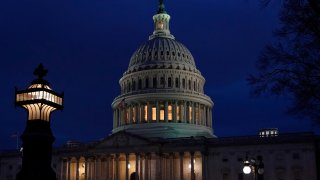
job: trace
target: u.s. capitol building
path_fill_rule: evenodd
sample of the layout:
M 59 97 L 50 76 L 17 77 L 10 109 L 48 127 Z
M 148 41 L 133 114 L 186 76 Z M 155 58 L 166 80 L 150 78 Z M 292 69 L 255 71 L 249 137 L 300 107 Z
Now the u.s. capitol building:
M 277 129 L 263 129 L 258 136 L 219 138 L 215 136 L 212 126 L 212 111 L 214 103 L 204 92 L 205 79 L 197 68 L 195 61 L 190 51 L 171 34 L 169 28 L 170 15 L 166 13 L 163 2 L 161 0 L 157 13 L 153 16 L 154 24 L 154 32 L 149 36 L 149 40 L 139 47 L 132 56 L 127 69 L 120 80 L 121 91 L 119 96 L 115 98 L 112 104 L 113 114 L 113 127 L 112 134 L 101 140 L 85 144 L 74 142 L 68 142 L 65 146 L 54 149 L 52 165 L 57 174 L 57 178 L 61 180 L 126 180 L 130 179 L 151 180 L 249 180 L 255 179 L 266 180 L 319 180 L 319 147 L 318 137 L 311 133 L 283 134 L 278 133 Z M 19 153 L 15 151 L 0 152 L 0 180 L 12 180 L 21 167 L 21 158 Z M 250 170 L 249 174 L 243 174 L 245 160 Z

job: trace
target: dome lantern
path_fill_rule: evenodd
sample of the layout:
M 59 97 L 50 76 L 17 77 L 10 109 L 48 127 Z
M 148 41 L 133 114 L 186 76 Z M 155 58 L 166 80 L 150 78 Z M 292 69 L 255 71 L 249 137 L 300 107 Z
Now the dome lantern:
M 163 1 L 164 0 L 159 0 L 159 8 L 157 12 L 158 13 L 153 16 L 154 26 L 154 30 L 153 34 L 149 36 L 149 40 L 153 39 L 157 37 L 164 37 L 174 39 L 174 36 L 170 34 L 169 26 L 170 16 L 170 15 L 166 13 L 165 8 Z

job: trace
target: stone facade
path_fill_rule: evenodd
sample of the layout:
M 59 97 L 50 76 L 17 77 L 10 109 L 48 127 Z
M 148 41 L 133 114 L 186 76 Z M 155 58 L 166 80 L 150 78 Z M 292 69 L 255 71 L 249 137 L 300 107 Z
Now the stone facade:
M 126 180 L 136 173 L 139 179 L 146 180 L 169 180 L 190 180 L 193 171 L 195 180 L 249 180 L 253 179 L 253 175 L 246 175 L 242 173 L 243 161 L 247 154 L 251 159 L 261 155 L 265 166 L 264 175 L 265 180 L 318 180 L 319 144 L 318 137 L 311 133 L 284 134 L 279 136 L 269 137 L 250 136 L 246 137 L 213 138 L 197 137 L 165 139 L 159 138 L 145 138 L 122 131 L 109 136 L 103 140 L 86 144 L 74 143 L 70 143 L 60 148 L 55 149 L 53 157 L 53 165 L 59 180 Z M 0 180 L 7 180 L 14 179 L 15 173 L 17 173 L 21 165 L 20 153 L 16 152 L 3 152 L 0 156 Z

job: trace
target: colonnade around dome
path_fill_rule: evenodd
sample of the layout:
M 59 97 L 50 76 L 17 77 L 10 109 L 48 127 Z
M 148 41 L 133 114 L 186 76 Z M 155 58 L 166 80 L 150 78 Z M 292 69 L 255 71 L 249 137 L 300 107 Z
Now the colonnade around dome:
M 126 104 L 125 100 L 124 98 L 121 106 L 121 104 L 113 110 L 113 120 L 114 128 L 132 124 L 149 123 L 181 123 L 198 125 L 207 127 L 212 128 L 212 108 L 209 106 L 201 103 L 190 101 L 181 100 L 165 101 L 161 100 L 155 101 L 150 101 L 135 103 Z

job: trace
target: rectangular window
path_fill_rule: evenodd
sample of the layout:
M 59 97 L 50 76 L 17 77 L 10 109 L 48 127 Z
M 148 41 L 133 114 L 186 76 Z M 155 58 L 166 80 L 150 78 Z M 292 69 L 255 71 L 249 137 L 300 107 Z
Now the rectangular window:
M 157 111 L 155 106 L 153 107 L 152 108 L 152 120 L 155 121 L 156 121 L 156 113 Z
M 164 119 L 164 106 L 162 103 L 160 106 L 160 120 L 163 121 Z
M 168 105 L 168 120 L 171 121 L 172 121 L 172 105 Z

